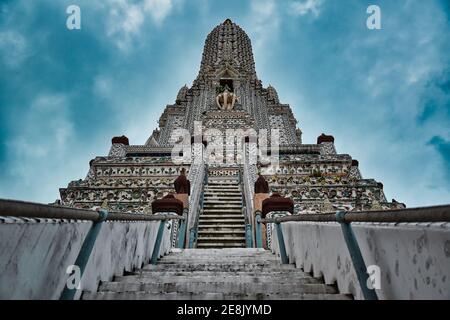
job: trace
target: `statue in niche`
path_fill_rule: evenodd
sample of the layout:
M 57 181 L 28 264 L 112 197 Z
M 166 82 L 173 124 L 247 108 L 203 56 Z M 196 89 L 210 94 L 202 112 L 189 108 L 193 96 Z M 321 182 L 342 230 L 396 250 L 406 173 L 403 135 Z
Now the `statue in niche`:
M 230 92 L 230 88 L 226 85 L 224 87 L 219 88 L 218 92 L 219 92 L 216 98 L 216 103 L 220 110 L 224 110 L 228 111 L 233 109 L 238 99 L 236 95 L 232 92 Z

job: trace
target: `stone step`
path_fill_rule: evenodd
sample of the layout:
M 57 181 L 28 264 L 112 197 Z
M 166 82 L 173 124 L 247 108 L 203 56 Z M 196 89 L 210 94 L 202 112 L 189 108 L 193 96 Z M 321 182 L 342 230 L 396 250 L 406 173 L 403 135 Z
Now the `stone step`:
M 242 198 L 240 197 L 229 198 L 219 197 L 205 197 L 204 202 L 211 202 L 228 203 L 238 202 L 242 203 Z
M 221 209 L 219 208 L 228 209 L 242 209 L 242 201 L 225 201 L 215 200 L 213 201 L 204 201 L 203 203 L 203 207 L 214 209 Z
M 146 266 L 140 271 L 143 273 L 149 272 L 151 273 L 156 271 L 159 272 L 204 272 L 213 272 L 217 273 L 228 272 L 268 272 L 266 273 L 275 272 L 280 272 L 285 271 L 296 272 L 295 267 L 285 265 L 274 267 L 273 265 L 255 264 L 240 265 L 220 264 L 214 264 L 206 263 L 204 264 L 191 265 L 189 264 L 181 264 L 177 265 L 173 264 L 158 264 L 150 266 Z
M 198 257 L 192 258 L 186 257 L 168 258 L 164 258 L 159 261 L 158 264 L 171 264 L 175 263 L 195 265 L 201 265 L 210 263 L 213 264 L 237 264 L 235 265 L 250 264 L 268 265 L 272 264 L 277 265 L 281 262 L 276 256 L 273 256 L 269 258 L 262 257 L 257 259 L 250 257 L 244 257 L 240 258 L 232 257 L 226 259 L 220 258 L 206 258 Z
M 304 293 L 315 294 L 332 294 L 337 293 L 335 287 L 329 286 L 322 284 L 310 284 L 276 283 L 252 283 L 230 282 L 212 282 L 206 283 L 202 282 L 180 283 L 175 282 L 169 283 L 134 283 L 112 282 L 105 282 L 100 285 L 98 291 L 127 292 L 137 292 L 158 293 L 162 292 L 166 293 L 177 292 L 199 293 L 206 292 L 225 293 L 229 294 L 231 293 L 250 294 L 270 292 L 271 293 L 296 293 L 300 294 Z
M 202 231 L 204 230 L 198 232 L 198 235 L 210 235 L 225 234 L 234 234 L 245 235 L 245 230 L 233 230 L 235 231 L 220 230 Z
M 236 208 L 232 209 L 226 208 L 228 209 L 222 209 L 215 207 L 208 207 L 203 209 L 204 211 L 203 210 L 204 214 L 206 212 L 210 213 L 211 212 L 230 213 L 238 213 L 242 215 L 242 208 Z
M 255 261 L 267 261 L 267 259 L 271 260 L 274 259 L 279 261 L 278 256 L 273 254 L 269 255 L 271 256 L 265 255 L 259 255 L 255 256 L 247 255 L 225 255 L 221 256 L 212 254 L 213 255 L 207 254 L 203 254 L 205 255 L 199 254 L 192 255 L 182 254 L 170 255 L 170 256 L 164 257 L 161 261 L 167 258 L 186 259 L 208 259 L 213 262 L 220 260 L 221 261 L 225 261 L 225 262 L 231 259 L 235 260 L 244 259 L 255 259 Z M 224 250 L 222 249 L 217 249 L 220 250 Z
M 229 198 L 211 197 L 205 197 L 204 202 L 205 203 L 210 202 L 223 204 L 230 203 L 242 203 L 242 197 L 238 198 L 239 197 Z
M 215 274 L 194 275 L 182 276 L 169 276 L 151 275 L 139 276 L 139 275 L 115 277 L 114 282 L 129 283 L 192 283 L 197 282 L 195 283 L 205 282 L 203 283 L 218 282 L 257 283 L 294 283 L 299 285 L 304 284 L 320 284 L 320 280 L 304 275 L 292 275 L 288 274 L 278 275 L 271 275 L 267 274 L 263 276 L 256 275 Z
M 242 193 L 240 189 L 234 189 L 226 188 L 228 189 L 220 188 L 221 189 L 217 188 L 215 189 L 205 188 L 204 191 L 204 195 L 207 196 L 229 196 L 233 197 L 242 196 Z
M 240 248 L 223 250 L 221 249 L 211 249 L 207 251 L 203 250 L 199 251 L 195 249 L 187 249 L 172 248 L 170 251 L 170 255 L 175 254 L 187 254 L 192 255 L 199 254 L 203 255 L 204 254 L 208 254 L 231 255 L 252 255 L 264 254 L 273 255 L 272 251 L 261 248 L 246 248 L 244 249 Z
M 203 224 L 233 224 L 233 223 L 237 224 L 241 224 L 242 227 L 245 227 L 245 220 L 243 216 L 241 219 L 232 218 L 234 219 L 204 219 L 204 217 L 200 215 L 199 224 L 205 225 Z
M 204 194 L 205 199 L 242 199 L 242 195 L 241 194 L 237 194 L 231 193 L 232 194 L 224 193 L 221 194 L 217 193 L 206 193 L 208 194 Z
M 234 241 L 232 242 L 241 241 L 245 241 L 245 237 L 228 235 L 229 236 L 201 236 L 198 238 L 198 242 L 212 241 L 217 242 L 223 242 Z
M 241 224 L 236 224 L 218 225 L 211 224 L 207 225 L 199 225 L 199 231 L 207 231 L 211 230 L 212 231 L 218 230 L 225 231 L 244 230 L 245 230 L 245 225 Z
M 143 268 L 125 276 L 115 277 L 113 281 L 105 282 L 99 286 L 99 292 L 84 292 L 81 299 L 144 299 L 165 300 L 194 299 L 199 300 L 212 299 L 245 300 L 284 299 L 282 300 L 323 299 L 350 300 L 350 296 L 338 294 L 336 287 L 324 284 L 322 279 L 314 278 L 298 269 L 293 264 L 283 265 L 277 257 L 268 250 L 252 248 L 228 248 L 220 249 L 216 247 L 225 243 L 216 242 L 213 249 L 171 249 L 170 254 L 164 257 L 155 265 L 147 265 Z M 233 245 L 242 245 L 240 242 Z M 212 244 L 202 243 L 207 246 Z
M 334 287 L 321 284 L 311 283 L 262 283 L 230 282 L 184 282 L 154 283 L 150 282 L 144 283 L 108 282 L 101 284 L 98 290 L 100 292 L 125 292 L 170 293 L 174 292 L 181 293 L 201 293 L 207 291 L 218 293 L 231 293 L 250 294 L 270 292 L 271 293 L 284 293 L 288 292 L 292 294 L 300 294 L 304 293 L 315 294 L 333 294 L 337 293 Z
M 211 211 L 203 212 L 200 217 L 200 219 L 203 217 L 212 217 L 217 216 L 217 218 L 232 218 L 239 219 L 243 218 L 245 219 L 242 213 L 243 212 L 220 212 L 217 210 L 213 211 Z
M 235 208 L 237 207 L 242 208 L 242 200 L 231 200 L 233 201 L 227 200 L 213 199 L 211 200 L 204 200 L 203 205 L 206 206 L 214 207 L 219 206 L 223 207 L 230 206 Z
M 229 198 L 238 197 L 242 198 L 242 194 L 240 190 L 231 191 L 225 192 L 227 191 L 211 191 L 206 189 L 204 193 L 204 196 L 207 197 L 220 197 Z
M 200 219 L 243 219 L 245 220 L 244 216 L 241 214 L 213 214 L 210 212 L 206 213 L 204 212 L 200 217 Z
M 215 258 L 205 262 L 199 262 L 197 263 L 193 262 L 187 263 L 181 262 L 183 263 L 178 264 L 179 269 L 188 269 L 192 267 L 195 269 L 200 271 L 206 268 L 204 271 L 219 270 L 234 270 L 239 271 L 239 268 L 242 268 L 242 271 L 250 271 L 254 269 L 267 268 L 271 270 L 289 270 L 296 271 L 295 265 L 291 264 L 286 264 L 276 263 L 262 259 L 262 261 L 242 261 L 242 259 L 233 259 L 232 263 L 229 258 L 228 261 Z M 148 264 L 144 266 L 141 270 L 156 270 L 161 271 L 160 265 L 164 264 L 164 259 L 162 259 L 155 265 Z M 169 267 L 176 267 L 174 264 Z
M 202 249 L 207 248 L 207 249 L 212 248 L 237 248 L 242 247 L 240 248 L 245 248 L 246 246 L 245 242 L 232 242 L 226 243 L 212 242 L 212 243 L 201 241 L 202 242 L 197 242 L 197 247 L 198 249 Z
M 219 179 L 209 178 L 208 181 L 208 185 L 221 185 L 226 184 L 237 185 L 235 186 L 239 185 L 239 179 L 235 178 L 225 179 Z
M 185 277 L 187 278 L 192 277 L 219 277 L 230 276 L 230 275 L 238 277 L 266 277 L 270 276 L 279 277 L 292 276 L 302 278 L 308 278 L 315 279 L 318 281 L 322 281 L 320 279 L 316 279 L 305 273 L 298 269 L 296 270 L 284 270 L 278 271 L 272 270 L 267 272 L 257 271 L 233 271 L 235 272 L 222 271 L 159 271 L 139 270 L 129 275 L 123 276 L 119 276 L 115 277 L 115 281 L 121 281 L 128 278 L 138 277 L 144 279 L 158 278 L 168 277 L 166 278 Z M 205 251 L 209 249 L 203 249 L 198 251 Z
M 239 186 L 223 185 L 213 186 L 209 185 L 205 187 L 205 191 L 222 192 L 232 191 L 233 192 L 239 191 L 241 190 Z
M 173 258 L 171 257 L 184 259 L 189 258 L 208 258 L 215 262 L 218 259 L 222 260 L 235 259 L 248 258 L 261 259 L 265 260 L 270 259 L 278 257 L 270 251 L 260 248 L 243 248 L 221 249 L 210 249 L 206 250 L 188 249 L 183 249 L 173 248 L 170 250 L 170 254 L 162 258 L 162 259 Z
M 110 292 L 85 292 L 81 298 L 85 300 L 352 300 L 348 295 L 336 294 L 302 294 L 280 293 L 275 294 L 267 293 L 261 293 L 243 294 L 239 293 L 235 294 L 225 293 L 211 293 L 207 292 L 201 293 L 157 293 L 135 292 L 124 292 L 120 293 Z

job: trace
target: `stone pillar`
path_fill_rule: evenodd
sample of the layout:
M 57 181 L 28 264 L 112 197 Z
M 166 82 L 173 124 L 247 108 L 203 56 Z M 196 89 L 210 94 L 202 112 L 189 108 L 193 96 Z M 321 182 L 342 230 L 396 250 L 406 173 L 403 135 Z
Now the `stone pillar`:
M 262 203 L 262 218 L 273 218 L 281 216 L 288 214 L 294 214 L 294 202 L 291 198 L 283 197 L 278 194 L 274 194 L 269 198 L 265 199 Z M 271 244 L 267 241 L 267 236 L 270 231 L 270 225 L 266 225 L 263 235 L 263 244 L 264 248 L 269 249 Z
M 356 160 L 352 160 L 352 162 L 349 175 L 351 179 L 359 180 L 362 179 L 362 176 L 359 169 L 359 162 Z
M 108 156 L 111 157 L 125 157 L 126 155 L 126 148 L 129 144 L 129 139 L 125 136 L 124 135 L 120 137 L 116 137 L 112 138 L 112 145 Z
M 189 206 L 190 186 L 190 182 L 186 176 L 186 172 L 185 168 L 181 168 L 179 177 L 174 181 L 174 185 L 176 193 L 174 196 L 178 200 L 182 202 L 183 206 L 183 217 L 186 219 L 181 224 L 185 230 L 180 235 L 185 238 L 183 240 L 179 239 L 179 246 L 183 247 L 187 245 L 187 239 L 186 230 L 189 225 Z
M 172 214 L 183 215 L 183 204 L 181 200 L 176 199 L 173 194 L 169 194 L 161 199 L 158 199 L 152 202 L 151 207 L 152 205 L 152 213 L 157 215 L 158 214 Z M 172 247 L 177 247 L 177 242 L 180 222 L 177 220 L 172 220 L 169 222 L 172 228 L 171 235 L 171 243 Z
M 253 199 L 253 203 L 254 213 L 252 219 L 253 219 L 252 224 L 255 225 L 255 215 L 257 211 L 262 212 L 262 204 L 265 199 L 269 198 L 269 187 L 267 182 L 264 177 L 260 174 L 258 178 L 255 183 L 254 187 L 255 191 Z M 261 225 L 262 239 L 264 248 L 267 249 L 266 244 L 266 230 L 265 225 Z M 255 231 L 256 233 L 256 227 L 255 229 L 254 227 Z
M 174 182 L 175 192 L 176 190 L 175 198 L 179 200 L 183 203 L 183 208 L 187 208 L 189 207 L 190 185 L 190 181 L 187 179 L 186 174 L 186 169 L 182 168 L 179 176 Z
M 322 133 L 322 135 L 317 138 L 317 144 L 321 146 L 321 155 L 334 155 L 336 154 L 336 150 L 334 145 L 334 141 L 335 141 L 334 137 L 330 135 L 326 135 Z

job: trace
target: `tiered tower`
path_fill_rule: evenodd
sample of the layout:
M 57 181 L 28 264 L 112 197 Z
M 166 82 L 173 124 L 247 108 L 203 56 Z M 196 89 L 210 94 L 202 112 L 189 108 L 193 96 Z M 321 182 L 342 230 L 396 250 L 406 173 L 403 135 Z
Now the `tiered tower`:
M 384 209 L 402 207 L 400 203 L 386 201 L 382 184 L 372 179 L 363 179 L 358 168 L 358 162 L 348 155 L 336 153 L 333 136 L 321 135 L 315 144 L 303 144 L 300 129 L 289 105 L 280 103 L 276 89 L 272 86 L 264 87 L 257 77 L 250 39 L 238 25 L 227 19 L 207 36 L 199 73 L 191 87 L 184 86 L 179 91 L 174 104 L 167 105 L 159 121 L 159 126 L 151 135 L 144 145 L 131 145 L 125 136 L 113 138 L 109 155 L 91 160 L 89 173 L 85 179 L 71 182 L 68 187 L 60 190 L 62 205 L 87 208 L 103 205 L 115 211 L 140 212 L 150 212 L 150 204 L 153 200 L 173 191 L 173 182 L 182 166 L 187 168 L 192 185 L 191 204 L 198 201 L 203 173 L 209 170 L 210 175 L 218 177 L 240 175 L 239 181 L 246 186 L 246 202 L 251 197 L 253 184 L 257 177 L 258 169 L 266 177 L 272 191 L 291 198 L 295 201 L 296 213 L 328 212 L 339 209 L 351 210 Z M 179 128 L 187 129 L 194 140 L 194 126 L 195 122 L 201 122 L 203 129 L 213 128 L 218 130 L 235 129 L 249 130 L 278 129 L 280 133 L 279 164 L 276 168 L 262 166 L 258 163 L 251 163 L 206 167 L 203 162 L 195 164 L 188 163 L 174 164 L 171 157 L 172 146 L 177 143 L 177 137 L 172 134 Z

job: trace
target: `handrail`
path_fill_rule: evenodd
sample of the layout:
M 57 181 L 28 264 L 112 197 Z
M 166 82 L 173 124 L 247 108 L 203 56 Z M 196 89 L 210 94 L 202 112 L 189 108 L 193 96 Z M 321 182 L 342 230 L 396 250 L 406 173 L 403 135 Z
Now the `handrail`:
M 253 212 L 253 190 L 251 178 L 249 174 L 249 164 L 247 160 L 247 154 L 248 150 L 246 148 L 246 155 L 244 163 L 241 170 L 239 172 L 240 176 L 242 174 L 241 178 L 242 180 L 242 184 L 243 202 L 246 206 L 246 210 L 245 215 L 248 220 L 250 233 L 251 233 L 252 244 L 256 243 L 256 239 L 255 235 L 253 231 L 255 228 L 255 224 Z
M 70 220 L 84 220 L 97 222 L 102 220 L 102 216 L 98 211 L 65 207 L 29 202 L 14 200 L 8 200 L 0 199 L 0 216 L 5 216 L 31 218 L 65 219 Z M 184 220 L 184 217 L 176 215 L 166 215 L 134 214 L 115 212 L 109 212 L 106 221 L 150 221 L 173 220 Z
M 160 221 L 158 231 L 152 252 L 150 264 L 155 264 L 159 256 L 165 225 L 168 220 L 185 220 L 185 217 L 167 214 L 156 215 L 138 214 L 131 214 L 115 212 L 109 212 L 101 208 L 96 211 L 50 205 L 14 200 L 8 200 L 0 199 L 0 217 L 34 218 L 38 218 L 77 220 L 92 221 L 92 225 L 86 236 L 74 264 L 80 269 L 80 278 L 84 273 L 99 234 L 103 223 L 107 221 L 148 221 Z M 61 300 L 73 300 L 78 289 L 75 287 L 70 287 L 66 284 L 60 296 Z
M 348 223 L 356 222 L 377 223 L 396 223 L 443 222 L 450 222 L 450 205 L 426 207 L 378 211 L 345 212 L 345 216 L 343 218 L 343 222 Z M 261 223 L 303 222 L 339 222 L 336 216 L 336 213 L 327 213 L 323 214 L 311 214 L 293 215 L 269 219 L 261 219 Z
M 270 219 L 257 219 L 257 232 L 261 233 L 259 224 L 275 223 L 278 238 L 280 254 L 283 263 L 289 263 L 284 240 L 281 223 L 286 222 L 337 222 L 340 224 L 345 242 L 351 258 L 363 295 L 366 300 L 377 300 L 378 296 L 374 288 L 369 288 L 367 284 L 369 279 L 367 268 L 356 237 L 351 226 L 351 222 L 378 223 L 391 223 L 450 222 L 450 205 L 444 205 L 440 206 L 424 207 L 419 208 L 399 209 L 380 211 L 372 211 L 352 212 L 338 211 L 334 213 L 318 214 L 289 215 Z M 256 217 L 260 216 L 259 210 Z
M 199 197 L 199 202 L 197 208 L 197 213 L 194 220 L 193 224 L 189 231 L 190 235 L 189 236 L 189 243 L 188 248 L 192 248 L 196 245 L 198 234 L 198 229 L 199 219 L 200 217 L 203 213 L 204 195 L 204 191 L 205 187 L 208 183 L 208 167 L 209 166 L 205 165 L 203 178 L 201 186 L 201 191 Z

